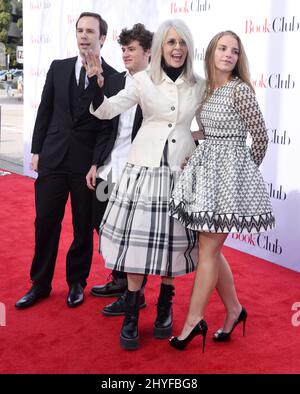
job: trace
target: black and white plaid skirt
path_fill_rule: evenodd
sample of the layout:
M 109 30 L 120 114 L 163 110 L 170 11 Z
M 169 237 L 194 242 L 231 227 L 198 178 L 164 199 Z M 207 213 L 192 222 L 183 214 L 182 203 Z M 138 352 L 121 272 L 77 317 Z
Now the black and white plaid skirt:
M 120 180 L 115 186 L 110 199 L 100 227 L 100 245 L 99 250 L 103 257 L 107 268 L 113 269 L 124 272 L 143 274 L 149 274 L 172 277 L 186 274 L 195 270 L 198 258 L 198 245 L 197 232 L 186 228 L 178 221 L 169 215 L 169 204 L 175 179 L 179 176 L 169 168 L 167 157 L 167 145 L 166 145 L 160 167 L 156 168 L 143 167 L 127 163 Z

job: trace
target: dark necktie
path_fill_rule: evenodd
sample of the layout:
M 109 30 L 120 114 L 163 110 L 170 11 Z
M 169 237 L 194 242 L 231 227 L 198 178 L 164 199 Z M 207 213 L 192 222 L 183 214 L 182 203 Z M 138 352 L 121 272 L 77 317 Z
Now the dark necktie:
M 78 86 L 80 91 L 84 91 L 85 89 L 85 83 L 86 69 L 82 65 L 80 72 L 79 78 L 79 82 Z

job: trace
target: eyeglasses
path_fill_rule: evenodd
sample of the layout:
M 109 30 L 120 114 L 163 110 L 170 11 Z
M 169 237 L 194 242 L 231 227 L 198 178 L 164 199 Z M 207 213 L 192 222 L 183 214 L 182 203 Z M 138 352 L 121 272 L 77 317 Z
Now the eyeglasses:
M 184 40 L 180 40 L 178 41 L 174 39 L 171 39 L 163 43 L 166 45 L 171 48 L 177 47 L 176 46 L 177 44 L 181 47 L 183 48 L 187 46 L 186 42 Z

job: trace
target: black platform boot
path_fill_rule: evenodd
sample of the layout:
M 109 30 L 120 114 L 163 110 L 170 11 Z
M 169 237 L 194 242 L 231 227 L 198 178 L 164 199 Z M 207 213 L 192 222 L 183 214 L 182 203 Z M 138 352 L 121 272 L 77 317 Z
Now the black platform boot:
M 125 316 L 122 327 L 120 337 L 120 345 L 122 349 L 129 350 L 136 350 L 139 346 L 138 323 L 139 311 L 140 291 L 129 291 L 129 289 L 126 293 L 125 302 Z
M 172 315 L 172 298 L 175 294 L 173 285 L 167 285 L 163 283 L 161 285 L 160 292 L 157 305 L 157 316 L 154 325 L 154 337 L 160 339 L 164 339 L 170 337 L 172 333 L 173 322 Z

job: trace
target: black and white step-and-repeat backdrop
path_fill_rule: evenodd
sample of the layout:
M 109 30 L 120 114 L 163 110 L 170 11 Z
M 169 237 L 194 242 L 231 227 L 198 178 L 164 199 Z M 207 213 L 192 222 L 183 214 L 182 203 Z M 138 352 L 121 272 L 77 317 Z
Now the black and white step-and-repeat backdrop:
M 300 175 L 300 137 L 299 114 L 300 90 L 300 62 L 298 54 L 300 38 L 300 2 L 296 0 L 169 0 L 80 0 L 24 0 L 24 24 L 25 108 L 24 173 L 29 176 L 36 176 L 29 170 L 31 137 L 34 123 L 46 74 L 52 60 L 76 55 L 75 22 L 80 13 L 84 11 L 91 11 L 100 13 L 108 23 L 109 27 L 107 39 L 102 50 L 103 58 L 121 72 L 123 68 L 120 49 L 116 40 L 121 29 L 140 22 L 153 32 L 164 19 L 179 18 L 187 22 L 193 33 L 195 44 L 195 66 L 197 73 L 203 76 L 203 58 L 205 49 L 209 41 L 217 32 L 230 29 L 236 32 L 241 38 L 245 46 L 249 59 L 252 81 L 267 125 L 270 142 L 266 157 L 261 167 L 272 202 L 276 218 L 276 230 L 260 235 L 229 235 L 226 245 L 300 272 Z

